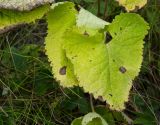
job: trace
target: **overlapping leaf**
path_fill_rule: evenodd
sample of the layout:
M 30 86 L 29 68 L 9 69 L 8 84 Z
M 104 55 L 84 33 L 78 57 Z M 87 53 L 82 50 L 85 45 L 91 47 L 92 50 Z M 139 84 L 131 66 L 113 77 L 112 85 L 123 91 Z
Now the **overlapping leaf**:
M 109 27 L 108 30 L 113 37 L 111 41 L 106 45 L 103 41 L 105 40 L 99 32 L 93 36 L 87 36 L 83 34 L 77 29 L 71 30 L 70 32 L 66 32 L 65 37 L 64 48 L 66 52 L 67 57 L 70 59 L 74 66 L 74 70 L 79 82 L 79 85 L 83 87 L 85 91 L 92 93 L 95 97 L 102 96 L 110 105 L 112 109 L 122 110 L 124 107 L 124 102 L 128 100 L 129 91 L 132 85 L 132 80 L 138 75 L 140 68 L 142 60 L 143 43 L 143 39 L 147 31 L 147 25 L 141 17 L 135 14 L 121 14 L 121 15 L 116 17 L 116 18 Z
M 74 85 L 78 85 L 84 88 L 85 91 L 93 94 L 96 98 L 101 95 L 105 101 L 107 101 L 111 109 L 120 110 L 124 109 L 124 104 L 128 99 L 129 92 L 132 85 L 132 81 L 139 73 L 142 61 L 143 43 L 144 38 L 147 33 L 148 25 L 139 15 L 131 13 L 123 13 L 116 17 L 112 23 L 107 27 L 106 31 L 102 28 L 109 24 L 102 21 L 92 16 L 84 11 L 78 15 L 75 9 L 74 10 L 74 5 L 66 1 L 65 3 L 55 6 L 53 10 L 48 14 L 48 35 L 46 39 L 46 48 L 49 59 L 53 68 L 53 72 L 56 79 L 60 81 L 61 85 L 67 87 L 71 87 Z M 105 43 L 106 39 L 104 33 L 107 32 L 111 34 L 112 38 L 107 44 Z M 86 18 L 90 16 L 87 20 L 80 18 Z M 78 19 L 76 22 L 76 13 Z M 87 23 L 91 21 L 91 24 Z
M 48 24 L 48 35 L 46 39 L 46 47 L 45 45 L 46 50 L 46 54 L 47 54 L 49 59 L 51 62 L 51 64 L 55 78 L 59 81 L 60 81 L 61 85 L 65 86 L 66 87 L 70 87 L 74 85 L 77 85 L 78 83 L 76 76 L 74 74 L 73 66 L 69 59 L 66 56 L 65 50 L 63 50 L 62 46 L 64 41 L 62 38 L 62 37 L 68 28 L 69 28 L 75 24 L 76 19 L 76 15 L 77 11 L 74 8 L 74 4 L 69 2 L 64 2 L 66 3 L 55 4 L 53 10 L 51 10 L 48 14 L 47 18 Z
M 147 2 L 147 0 L 116 0 L 120 3 L 119 4 L 125 7 L 127 11 L 132 11 L 133 10 L 142 8 Z
M 6 29 L 14 26 L 18 24 L 30 23 L 36 21 L 34 20 L 39 19 L 43 17 L 45 13 L 47 13 L 49 11 L 50 7 L 49 5 L 44 5 L 42 6 L 34 9 L 34 10 L 27 12 L 20 12 L 15 10 L 1 9 L 0 10 L 0 33 L 4 31 L 2 30 L 6 30 Z
M 80 9 L 82 10 L 80 10 L 78 15 L 77 18 L 76 22 L 78 27 L 83 27 L 85 29 L 93 29 L 91 30 L 96 29 L 98 29 L 96 30 L 102 29 L 107 25 L 109 25 L 109 23 L 95 16 L 86 10 L 82 8 Z

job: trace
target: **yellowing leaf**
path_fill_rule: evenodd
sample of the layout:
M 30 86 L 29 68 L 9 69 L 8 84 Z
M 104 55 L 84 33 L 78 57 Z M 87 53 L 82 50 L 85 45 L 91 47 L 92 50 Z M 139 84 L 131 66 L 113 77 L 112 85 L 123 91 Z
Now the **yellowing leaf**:
M 128 101 L 129 92 L 132 86 L 132 81 L 139 73 L 142 61 L 143 43 L 143 38 L 147 33 L 148 25 L 140 16 L 136 14 L 129 13 L 118 15 L 113 22 L 109 25 L 108 30 L 112 37 L 112 39 L 109 43 L 105 44 L 106 43 L 100 41 L 104 41 L 103 35 L 100 33 L 98 33 L 93 36 L 85 35 L 80 32 L 78 28 L 71 29 L 71 30 L 66 32 L 64 36 L 64 42 L 63 46 L 65 50 L 67 56 L 70 60 L 73 65 L 75 74 L 79 82 L 79 86 L 83 87 L 86 92 L 93 93 L 94 97 L 102 96 L 104 100 L 106 100 L 110 106 L 111 109 L 120 110 L 124 109 L 124 102 Z
M 109 25 L 109 23 L 95 16 L 86 10 L 82 8 L 81 9 L 79 12 L 78 16 L 77 17 L 77 21 L 76 22 L 78 27 L 81 27 L 95 29 L 102 29 L 106 26 L 104 25 Z
M 66 30 L 72 26 L 76 23 L 76 16 L 77 12 L 74 8 L 74 4 L 70 2 L 63 2 L 65 3 L 55 4 L 53 5 L 53 9 L 47 14 L 48 30 L 48 34 L 46 38 L 46 44 L 45 49 L 46 47 L 46 53 L 48 56 L 49 60 L 51 63 L 52 68 L 54 76 L 57 80 L 58 81 L 60 81 L 61 85 L 66 87 L 70 87 L 78 84 L 78 82 L 74 74 L 74 71 L 73 66 L 69 59 L 66 56 L 65 50 L 62 49 L 63 41 L 62 37 L 66 31 Z
M 139 9 L 143 7 L 147 2 L 147 0 L 116 0 L 120 3 L 119 4 L 125 7 L 127 11 L 131 11 L 136 9 L 137 7 Z
M 148 25 L 139 15 L 131 13 L 123 13 L 116 17 L 111 24 L 105 27 L 108 23 L 99 19 L 87 12 L 83 10 L 77 16 L 77 12 L 74 8 L 74 4 L 68 2 L 64 2 L 66 3 L 55 4 L 52 10 L 48 13 L 47 17 L 48 25 L 48 35 L 46 39 L 46 54 L 47 54 L 53 70 L 54 77 L 59 81 L 62 86 L 67 87 L 71 87 L 77 85 L 84 88 L 84 92 L 88 92 L 93 94 L 95 98 L 102 96 L 105 101 L 109 104 L 111 109 L 119 110 L 123 110 L 125 108 L 124 103 L 128 100 L 129 92 L 132 86 L 132 82 L 139 73 L 142 61 L 143 45 L 143 40 L 146 34 L 148 29 Z M 106 32 L 111 35 L 112 39 L 106 43 L 106 38 L 105 34 Z M 82 18 L 86 18 L 89 17 L 88 20 Z M 80 120 L 76 121 L 80 123 Z
M 29 12 L 21 12 L 14 10 L 0 9 L 0 32 L 4 32 L 2 31 L 7 29 L 3 29 L 6 28 L 11 27 L 18 24 L 30 23 L 36 21 L 34 20 L 39 19 L 43 17 L 45 13 L 47 13 L 49 11 L 50 7 L 49 5 L 46 5 L 39 7 Z
M 93 34 L 97 33 L 98 30 L 103 29 L 104 29 L 106 25 L 109 25 L 109 23 L 97 17 L 88 11 L 82 8 L 81 8 L 77 17 L 76 24 L 76 26 L 82 30 L 82 32 L 85 32 L 87 29 L 87 32 L 91 35 L 95 35 Z

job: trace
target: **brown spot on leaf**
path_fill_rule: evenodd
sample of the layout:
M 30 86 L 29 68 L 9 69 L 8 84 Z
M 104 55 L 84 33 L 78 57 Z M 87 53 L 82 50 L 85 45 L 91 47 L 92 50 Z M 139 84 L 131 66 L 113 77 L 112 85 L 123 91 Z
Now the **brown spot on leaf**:
M 65 75 L 66 73 L 66 68 L 68 67 L 64 66 L 61 68 L 60 67 L 59 74 L 61 75 Z
M 106 34 L 105 44 L 109 43 L 112 39 L 112 37 L 108 31 Z
M 125 73 L 127 71 L 125 67 L 121 66 L 119 69 L 119 70 L 121 73 Z
M 78 56 L 76 55 L 70 58 L 74 59 Z
M 83 34 L 83 35 L 88 36 L 90 35 L 88 34 L 86 30 Z

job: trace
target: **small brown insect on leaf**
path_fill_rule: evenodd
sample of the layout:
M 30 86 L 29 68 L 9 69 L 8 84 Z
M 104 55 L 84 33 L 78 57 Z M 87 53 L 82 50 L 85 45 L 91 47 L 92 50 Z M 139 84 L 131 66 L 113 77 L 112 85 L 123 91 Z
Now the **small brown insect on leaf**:
M 68 67 L 64 66 L 61 68 L 60 67 L 59 74 L 62 75 L 66 75 L 66 68 Z
M 121 73 L 125 73 L 127 71 L 125 67 L 121 66 L 119 69 L 119 70 Z

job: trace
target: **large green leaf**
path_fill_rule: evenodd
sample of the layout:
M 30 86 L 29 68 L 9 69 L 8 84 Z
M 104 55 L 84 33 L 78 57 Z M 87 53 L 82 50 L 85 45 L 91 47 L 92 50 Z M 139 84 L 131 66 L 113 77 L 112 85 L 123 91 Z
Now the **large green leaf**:
M 117 16 L 110 26 L 109 24 L 108 31 L 112 35 L 112 40 L 106 44 L 102 41 L 105 41 L 103 35 L 100 33 L 95 34 L 94 36 L 84 35 L 78 28 L 74 28 L 66 32 L 64 36 L 64 41 L 65 41 L 63 46 L 66 52 L 67 57 L 70 59 L 74 67 L 74 71 L 77 78 L 79 82 L 79 86 L 83 87 L 86 92 L 94 93 L 93 94 L 95 97 L 102 96 L 104 100 L 106 100 L 110 105 L 112 109 L 120 110 L 124 109 L 124 102 L 128 101 L 128 97 L 130 89 L 132 85 L 132 81 L 139 73 L 142 61 L 143 43 L 143 39 L 147 32 L 148 27 L 147 24 L 139 15 L 131 13 L 125 13 L 127 14 L 122 13 L 121 15 Z
M 91 35 L 96 35 L 94 34 L 98 32 L 96 31 L 98 31 L 105 28 L 105 26 L 109 25 L 109 23 L 97 17 L 88 11 L 82 8 L 81 8 L 78 15 L 77 14 L 76 26 L 80 29 L 81 29 L 82 32 L 89 33 Z
M 132 13 L 123 13 L 116 17 L 110 25 L 106 22 L 101 20 L 87 12 L 83 8 L 77 15 L 77 11 L 74 8 L 74 4 L 68 2 L 64 2 L 66 3 L 55 4 L 52 9 L 49 13 L 47 17 L 48 21 L 48 35 L 46 39 L 46 52 L 50 60 L 54 75 L 57 80 L 60 81 L 60 84 L 65 87 L 71 87 L 77 85 L 83 87 L 85 92 L 88 92 L 93 94 L 95 98 L 102 96 L 105 101 L 109 104 L 111 109 L 120 110 L 124 109 L 124 104 L 128 99 L 129 92 L 132 86 L 132 82 L 139 73 L 142 61 L 143 45 L 143 39 L 147 33 L 148 25 L 139 15 Z M 105 32 L 111 35 L 112 39 L 106 44 L 106 39 Z
M 65 3 L 60 3 L 54 4 L 52 8 L 54 8 L 47 14 L 48 30 L 48 34 L 46 40 L 46 47 L 45 45 L 46 51 L 47 56 L 48 54 L 49 61 L 51 61 L 51 65 L 53 70 L 54 76 L 61 84 L 62 85 L 66 87 L 70 87 L 78 84 L 78 82 L 74 74 L 73 67 L 72 63 L 70 61 L 66 56 L 65 50 L 62 49 L 63 40 L 62 37 L 67 29 L 72 26 L 76 23 L 76 16 L 77 12 L 74 8 L 74 4 L 70 2 L 63 2 Z

